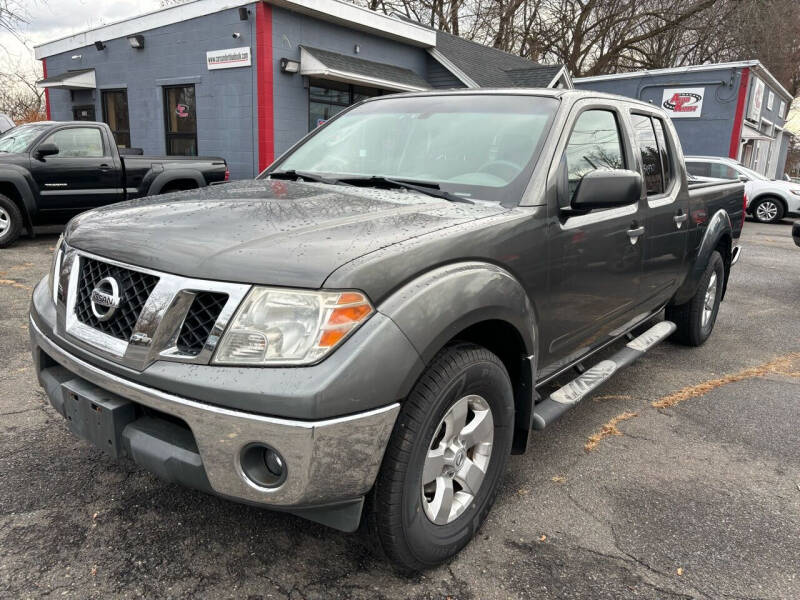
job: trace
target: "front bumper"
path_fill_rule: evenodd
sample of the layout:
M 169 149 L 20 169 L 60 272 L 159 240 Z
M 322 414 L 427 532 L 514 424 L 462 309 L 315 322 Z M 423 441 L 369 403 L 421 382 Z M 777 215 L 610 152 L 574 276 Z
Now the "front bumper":
M 38 376 L 54 407 L 65 416 L 65 391 L 78 386 L 91 386 L 147 409 L 149 414 L 128 424 L 123 434 L 128 455 L 144 467 L 174 481 L 204 489 L 231 499 L 292 511 L 316 520 L 313 514 L 304 514 L 307 508 L 356 502 L 360 513 L 361 497 L 372 487 L 399 409 L 398 403 L 342 417 L 313 421 L 303 421 L 265 416 L 207 404 L 140 384 L 93 365 L 61 347 L 44 332 L 32 316 L 30 323 L 31 345 Z M 244 474 L 241 459 L 243 449 L 252 443 L 265 444 L 278 451 L 284 460 L 287 476 L 282 484 L 273 488 L 259 486 Z M 193 440 L 170 434 L 169 421 L 185 423 Z M 154 428 L 152 414 L 168 415 L 169 419 Z M 342 529 L 353 529 L 353 519 L 349 518 Z

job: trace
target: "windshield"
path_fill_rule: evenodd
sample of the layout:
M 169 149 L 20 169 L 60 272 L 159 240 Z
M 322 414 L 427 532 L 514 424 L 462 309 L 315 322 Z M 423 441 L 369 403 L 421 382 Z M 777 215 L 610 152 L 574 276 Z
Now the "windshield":
M 441 190 L 467 198 L 506 200 L 523 192 L 558 104 L 554 98 L 528 96 L 469 95 L 446 95 L 390 98 L 365 103 L 336 118 L 277 165 L 274 171 L 294 171 L 323 175 L 331 180 L 352 177 L 382 177 L 415 182 L 436 183 Z
M 30 145 L 49 125 L 37 124 L 30 124 L 17 127 L 0 136 L 0 152 L 15 153 L 25 152 Z

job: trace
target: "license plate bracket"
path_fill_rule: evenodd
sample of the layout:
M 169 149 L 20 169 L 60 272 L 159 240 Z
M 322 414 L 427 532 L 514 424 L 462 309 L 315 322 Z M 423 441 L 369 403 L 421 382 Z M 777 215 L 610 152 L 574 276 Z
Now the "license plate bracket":
M 122 432 L 129 423 L 136 419 L 135 405 L 130 401 L 110 393 L 86 381 L 77 379 L 62 383 L 62 391 L 64 402 L 64 413 L 69 429 L 76 435 L 91 442 L 106 453 L 116 458 L 122 453 Z

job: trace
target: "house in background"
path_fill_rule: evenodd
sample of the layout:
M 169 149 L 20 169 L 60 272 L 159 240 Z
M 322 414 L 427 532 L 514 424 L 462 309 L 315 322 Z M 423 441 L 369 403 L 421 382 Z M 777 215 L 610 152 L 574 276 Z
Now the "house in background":
M 685 154 L 720 156 L 734 158 L 746 166 L 771 178 L 781 178 L 784 173 L 791 134 L 784 129 L 792 96 L 759 61 L 753 60 L 634 72 L 574 79 L 574 87 L 623 95 L 652 103 L 665 109 L 673 120 Z
M 119 146 L 142 148 L 146 154 L 217 155 L 227 158 L 233 178 L 251 178 L 316 126 L 353 103 L 382 94 L 438 88 L 493 87 L 571 87 L 569 76 L 563 66 L 546 66 L 398 18 L 378 13 L 338 0 L 195 0 L 39 45 L 34 49 L 44 68 L 44 79 L 38 84 L 46 90 L 48 118 L 59 120 L 101 120 L 109 124 Z

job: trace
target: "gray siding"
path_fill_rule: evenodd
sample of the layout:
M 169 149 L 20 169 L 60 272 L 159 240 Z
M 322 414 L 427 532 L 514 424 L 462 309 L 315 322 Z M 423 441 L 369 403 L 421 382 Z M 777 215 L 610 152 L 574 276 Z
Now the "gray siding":
M 281 154 L 308 132 L 308 91 L 303 77 L 298 74 L 291 75 L 280 72 L 279 62 L 282 57 L 299 61 L 300 55 L 299 45 L 304 45 L 377 62 L 387 63 L 412 70 L 423 78 L 426 74 L 426 50 L 359 31 L 317 20 L 273 6 L 272 10 L 273 36 L 275 157 Z M 357 44 L 361 51 L 356 55 L 354 49 Z
M 441 89 L 466 88 L 467 86 L 456 77 L 429 54 L 426 56 L 427 74 L 426 79 L 434 88 Z
M 94 103 L 98 121 L 102 119 L 100 90 L 127 87 L 131 130 L 131 145 L 142 148 L 146 154 L 165 154 L 164 110 L 162 86 L 192 82 L 196 85 L 198 149 L 201 155 L 221 156 L 229 162 L 232 178 L 251 178 L 257 169 L 256 156 L 255 69 L 248 67 L 210 71 L 206 68 L 206 50 L 249 46 L 255 56 L 255 3 L 249 21 L 240 21 L 236 8 L 144 32 L 145 46 L 143 50 L 133 50 L 126 39 L 104 40 L 108 48 L 99 52 L 92 46 L 47 58 L 48 75 L 55 75 L 71 69 L 96 68 L 98 90 L 77 93 L 74 104 Z M 72 120 L 70 91 L 50 90 L 52 118 L 58 120 Z M 234 32 L 242 33 L 237 41 L 231 37 Z M 71 55 L 82 55 L 81 60 L 72 60 Z
M 575 81 L 576 89 L 586 89 L 622 95 L 642 100 L 660 106 L 664 88 L 669 87 L 705 87 L 705 92 L 701 118 L 673 119 L 685 155 L 705 155 L 728 156 L 737 102 L 741 70 L 736 69 L 644 76 L 634 78 L 589 82 Z M 728 85 L 733 77 L 733 86 Z
M 776 164 L 776 169 L 775 173 L 769 173 L 768 176 L 778 179 L 782 179 L 784 174 L 787 169 L 786 161 L 787 161 L 789 142 L 791 135 L 789 132 L 781 132 L 780 147 L 778 157 Z

